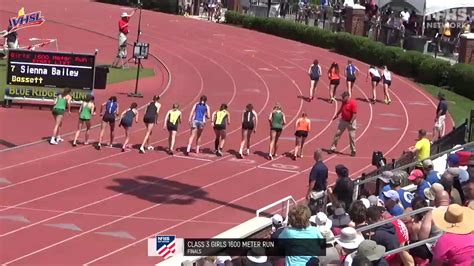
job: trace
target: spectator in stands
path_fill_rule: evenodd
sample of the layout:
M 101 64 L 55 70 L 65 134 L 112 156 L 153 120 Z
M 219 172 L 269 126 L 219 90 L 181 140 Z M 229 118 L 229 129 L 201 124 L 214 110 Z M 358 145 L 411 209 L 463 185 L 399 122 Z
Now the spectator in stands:
M 223 254 L 220 255 L 216 257 L 216 263 L 215 261 L 216 266 L 221 266 L 232 265 L 232 258 L 230 256 Z M 230 261 L 230 265 L 229 263 Z
M 424 175 L 422 171 L 418 169 L 417 169 L 410 171 L 410 176 L 407 178 L 417 186 L 415 193 L 415 196 L 424 197 L 424 191 L 425 189 L 430 187 L 429 183 L 424 179 Z
M 310 221 L 312 225 L 318 227 L 322 236 L 326 239 L 326 256 L 318 257 L 320 261 L 320 265 L 326 265 L 334 263 L 339 261 L 339 253 L 335 245 L 336 240 L 334 235 L 331 229 L 332 225 L 332 221 L 328 218 L 326 214 L 322 212 L 318 212 L 315 216 L 311 216 Z
M 393 250 L 394 249 L 400 247 L 400 242 L 397 236 L 395 227 L 392 223 L 389 223 L 376 227 L 371 238 L 372 239 L 379 244 L 385 247 L 387 251 Z M 377 223 L 383 219 L 380 207 L 370 207 L 367 211 L 367 220 L 369 224 Z
M 383 192 L 384 200 L 384 205 L 387 211 L 393 216 L 398 216 L 403 214 L 403 209 L 400 203 L 400 200 L 398 192 L 394 190 L 390 190 L 386 192 Z
M 372 265 L 382 266 L 386 266 L 390 265 L 388 263 L 383 257 L 386 250 L 384 246 L 380 245 L 378 245 L 375 241 L 369 240 L 364 240 L 359 246 L 357 251 L 357 255 L 362 255 L 372 262 Z
M 351 226 L 357 229 L 366 225 L 367 225 L 366 220 L 366 216 L 367 208 L 363 202 L 361 201 L 363 200 L 359 200 L 352 203 L 349 209 L 349 216 L 351 220 L 351 222 L 350 226 Z
M 313 239 L 318 238 L 322 239 L 323 238 L 318 228 L 310 225 L 310 221 L 311 213 L 309 207 L 303 204 L 298 204 L 290 209 L 288 219 L 290 226 L 283 230 L 279 237 L 281 239 L 306 239 L 310 238 Z M 311 260 L 311 257 L 307 256 L 286 256 L 285 261 L 286 266 L 298 265 L 303 265 Z
M 372 262 L 367 258 L 361 254 L 356 254 L 353 259 L 352 262 L 352 266 L 372 266 Z
M 353 181 L 349 177 L 349 172 L 348 168 L 340 164 L 335 166 L 335 171 L 338 177 L 333 191 L 331 187 L 327 188 L 330 201 L 334 203 L 334 202 L 338 201 L 344 204 L 343 208 L 348 208 L 352 202 L 353 198 L 353 192 L 354 188 Z
M 413 198 L 413 194 L 408 191 L 407 191 L 401 187 L 401 181 L 402 171 L 395 171 L 389 182 L 389 190 L 393 190 L 397 192 L 399 196 L 399 202 L 403 208 L 407 208 L 411 206 L 411 202 Z
M 394 175 L 392 171 L 385 171 L 381 173 L 381 175 L 377 178 L 382 181 L 383 185 L 382 186 L 382 190 L 380 191 L 379 198 L 382 198 L 383 196 L 383 192 L 391 190 L 390 183 L 390 181 L 393 176 Z
M 474 176 L 471 176 L 468 181 L 463 187 L 463 191 L 465 196 L 465 200 L 464 205 L 472 209 L 474 209 Z
M 430 206 L 434 206 L 434 202 L 436 193 L 439 192 L 444 191 L 444 186 L 439 183 L 435 183 L 430 187 L 425 189 L 424 192 L 425 198 L 430 201 Z
M 449 265 L 472 265 L 474 253 L 474 210 L 455 204 L 451 204 L 445 209 L 434 209 L 432 214 L 434 223 L 438 228 L 445 232 L 437 241 L 433 249 L 433 258 L 435 265 L 440 265 L 445 263 L 449 263 Z
M 435 170 L 434 171 L 434 166 L 432 161 L 429 159 L 425 159 L 422 164 L 423 168 L 423 171 L 426 177 L 426 181 L 431 185 L 432 185 L 435 183 L 439 183 L 441 178 L 440 174 Z
M 332 227 L 331 229 L 335 236 L 340 234 L 342 229 L 349 226 L 351 222 L 350 216 L 346 212 L 343 207 L 339 207 L 334 210 L 334 214 L 330 216 L 330 218 L 332 222 Z
M 460 196 L 461 202 L 464 202 L 464 195 L 462 189 L 462 184 L 466 183 L 467 182 L 469 178 L 469 174 L 465 169 L 461 168 L 460 167 L 460 160 L 459 155 L 455 154 L 450 154 L 447 159 L 447 163 L 449 168 L 446 170 L 451 174 L 452 174 L 454 178 L 453 183 L 453 187 L 458 191 Z
M 347 227 L 342 230 L 340 237 L 336 239 L 337 244 L 341 247 L 341 262 L 345 265 L 351 265 L 353 258 L 356 254 L 357 249 L 364 239 L 364 238 L 361 234 L 357 233 L 355 229 L 351 227 Z
M 410 14 L 407 8 L 403 8 L 405 9 L 400 13 L 402 21 L 405 26 L 406 27 L 410 17 Z
M 416 154 L 416 160 L 421 163 L 425 159 L 429 158 L 430 154 L 430 148 L 431 144 L 429 140 L 428 140 L 426 136 L 427 134 L 425 129 L 420 129 L 418 132 L 418 140 L 415 145 L 409 148 L 409 151 L 415 154 Z
M 243 261 L 243 265 L 246 266 L 272 266 L 272 264 L 268 259 L 268 258 L 265 253 L 265 249 L 263 248 L 253 248 L 248 251 L 247 256 Z
M 281 215 L 277 214 L 275 214 L 272 218 L 272 231 L 271 238 L 274 239 L 278 239 L 278 238 L 281 233 L 285 228 L 283 223 L 283 219 Z
M 443 185 L 445 191 L 447 191 L 450 197 L 450 202 L 452 203 L 456 203 L 460 205 L 462 204 L 461 198 L 457 189 L 453 187 L 454 181 L 454 175 L 448 171 L 446 171 L 442 176 L 440 183 Z
M 370 201 L 370 206 L 382 206 L 384 205 L 383 201 L 378 198 L 377 196 L 373 195 L 372 195 L 368 197 L 369 203 Z
M 415 214 L 411 221 L 404 221 L 408 228 L 409 234 L 410 243 L 415 243 L 419 241 L 419 232 L 420 232 L 423 219 L 426 213 Z M 423 245 L 410 249 L 409 253 L 412 255 L 418 266 L 424 262 L 431 260 L 432 256 L 431 252 L 426 245 Z M 419 197 L 415 197 L 412 202 L 412 210 L 416 210 L 428 206 L 428 205 L 424 198 Z
M 324 164 L 322 150 L 318 148 L 314 153 L 314 157 L 315 163 L 311 170 L 309 178 L 309 183 L 308 190 L 306 198 L 310 205 L 312 205 L 320 198 L 324 197 L 324 193 L 327 188 L 328 170 L 327 166 Z
M 438 234 L 439 230 L 433 223 L 432 215 L 432 211 L 428 211 L 423 217 L 419 233 L 418 234 L 418 239 L 420 240 L 424 240 L 434 236 Z M 450 198 L 448 192 L 446 191 L 440 191 L 442 192 L 438 192 L 435 196 L 435 205 L 436 209 L 446 209 L 448 205 L 449 207 L 450 202 Z

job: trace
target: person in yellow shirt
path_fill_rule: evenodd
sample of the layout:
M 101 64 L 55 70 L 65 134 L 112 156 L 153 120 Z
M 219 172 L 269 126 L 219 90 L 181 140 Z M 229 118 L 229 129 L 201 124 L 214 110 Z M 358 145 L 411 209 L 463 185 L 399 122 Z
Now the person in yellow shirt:
M 416 159 L 419 163 L 426 159 L 430 157 L 431 153 L 430 152 L 430 148 L 431 144 L 427 137 L 425 136 L 427 135 L 426 130 L 422 129 L 421 128 L 418 132 L 418 140 L 415 145 L 409 148 L 409 151 L 415 154 L 416 154 Z
M 227 104 L 222 104 L 220 107 L 219 111 L 214 112 L 212 116 L 212 125 L 213 125 L 216 137 L 215 140 L 215 147 L 216 151 L 215 152 L 217 156 L 222 156 L 222 151 L 225 143 L 226 135 L 226 126 L 231 123 L 230 122 L 230 114 L 227 109 L 229 109 L 228 108 Z
M 168 153 L 169 155 L 173 155 L 174 148 L 176 136 L 178 130 L 178 126 L 181 122 L 181 112 L 179 109 L 179 105 L 175 103 L 172 108 L 172 109 L 168 111 L 165 117 L 165 121 L 163 129 L 167 129 L 169 133 L 168 144 L 169 145 L 168 149 Z

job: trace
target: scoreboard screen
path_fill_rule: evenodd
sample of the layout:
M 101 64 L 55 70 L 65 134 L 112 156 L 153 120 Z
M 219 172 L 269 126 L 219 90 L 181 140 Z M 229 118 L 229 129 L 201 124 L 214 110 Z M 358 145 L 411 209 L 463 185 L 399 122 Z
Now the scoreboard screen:
M 16 85 L 40 87 L 81 89 L 86 90 L 92 90 L 93 86 L 95 66 L 95 55 L 91 54 L 78 54 L 36 51 L 22 50 L 11 50 L 8 56 L 7 85 Z

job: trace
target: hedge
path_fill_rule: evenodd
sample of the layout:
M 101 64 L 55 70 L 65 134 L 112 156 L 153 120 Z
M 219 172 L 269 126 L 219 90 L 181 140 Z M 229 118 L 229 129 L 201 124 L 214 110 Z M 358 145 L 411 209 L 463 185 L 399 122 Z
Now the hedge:
M 225 19 L 227 24 L 243 26 L 245 28 L 254 30 L 316 46 L 329 49 L 346 56 L 360 60 L 366 63 L 380 66 L 385 64 L 395 73 L 405 77 L 412 78 L 419 82 L 429 84 L 436 86 L 448 86 L 452 88 L 454 92 L 474 100 L 474 65 L 462 64 L 456 64 L 452 66 L 450 63 L 416 51 L 405 51 L 398 47 L 388 46 L 365 37 L 353 35 L 345 32 L 334 33 L 330 31 L 289 21 L 276 18 L 257 17 L 244 15 L 228 10 L 225 14 Z

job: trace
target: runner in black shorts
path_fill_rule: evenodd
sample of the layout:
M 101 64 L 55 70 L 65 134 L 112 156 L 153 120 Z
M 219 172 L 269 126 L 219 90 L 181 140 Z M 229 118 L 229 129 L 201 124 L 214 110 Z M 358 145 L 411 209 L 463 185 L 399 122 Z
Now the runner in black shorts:
M 258 117 L 257 119 L 257 114 L 253 109 L 253 105 L 249 103 L 246 107 L 246 109 L 243 114 L 242 121 L 242 138 L 239 153 L 240 158 L 243 158 L 244 154 L 243 152 L 244 146 L 246 146 L 246 150 L 245 155 L 249 155 L 250 153 L 250 141 L 252 133 L 256 132 Z
M 295 147 L 294 151 L 293 160 L 296 160 L 297 157 L 303 157 L 303 148 L 306 139 L 310 130 L 310 126 L 311 122 L 309 118 L 307 116 L 306 112 L 303 112 L 300 118 L 296 120 L 295 127 Z
M 100 113 L 101 115 L 103 114 L 101 125 L 101 129 L 98 143 L 97 145 L 98 149 L 101 149 L 101 145 L 106 126 L 109 125 L 110 129 L 110 141 L 109 146 L 112 147 L 114 138 L 115 121 L 118 113 L 119 112 L 117 98 L 116 96 L 111 96 L 109 100 L 101 105 Z M 105 106 L 105 112 L 104 114 L 103 110 Z
M 273 158 L 277 156 L 278 142 L 280 136 L 282 132 L 283 128 L 286 123 L 286 119 L 281 106 L 278 102 L 274 107 L 272 112 L 269 117 L 270 129 L 270 144 L 268 158 L 269 160 L 273 160 Z
M 131 104 L 130 108 L 122 112 L 120 116 L 120 122 L 119 127 L 123 127 L 125 131 L 125 135 L 126 137 L 122 147 L 122 152 L 129 149 L 128 143 L 130 138 L 131 133 L 129 132 L 129 128 L 131 128 L 133 123 L 134 119 L 137 124 L 138 122 L 138 117 L 137 102 L 136 104 L 135 102 Z
M 373 96 L 371 100 L 370 98 L 370 102 L 374 104 L 376 103 L 376 88 L 381 80 L 380 72 L 379 71 L 375 66 L 371 65 L 369 68 L 367 77 L 366 81 L 368 81 L 369 76 L 371 78 L 372 92 Z
M 215 140 L 215 152 L 217 156 L 222 156 L 222 150 L 225 143 L 226 135 L 226 126 L 231 123 L 230 122 L 230 114 L 227 110 L 228 108 L 227 104 L 222 104 L 220 107 L 219 111 L 214 112 L 212 116 L 212 122 L 214 129 L 216 137 Z
M 148 150 L 153 150 L 153 148 L 150 144 L 150 136 L 152 135 L 152 131 L 154 126 L 157 122 L 158 118 L 158 116 L 161 106 L 160 102 L 159 104 L 160 96 L 155 95 L 153 99 L 149 104 L 146 109 L 143 121 L 144 121 L 147 131 L 141 146 L 139 150 L 141 154 L 142 153 L 145 153 L 145 146 L 146 146 Z
M 169 155 L 173 155 L 175 141 L 178 128 L 178 124 L 182 123 L 181 122 L 181 112 L 179 109 L 179 105 L 177 104 L 173 104 L 172 110 L 168 111 L 165 117 L 164 129 L 167 129 L 169 133 L 168 142 L 168 153 Z

